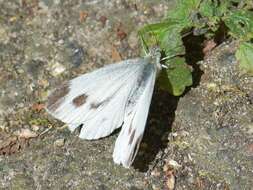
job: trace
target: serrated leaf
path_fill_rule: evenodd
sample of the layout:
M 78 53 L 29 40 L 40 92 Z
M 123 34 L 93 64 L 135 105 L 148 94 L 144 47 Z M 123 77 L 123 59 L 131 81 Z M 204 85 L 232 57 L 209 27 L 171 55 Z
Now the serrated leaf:
M 220 1 L 216 0 L 203 0 L 200 5 L 199 10 L 199 15 L 201 15 L 199 19 L 200 20 L 195 20 L 194 23 L 193 23 L 196 28 L 203 28 L 207 27 L 210 30 L 214 32 L 218 30 L 219 26 L 219 23 L 221 23 L 221 20 L 223 16 L 227 13 L 229 5 L 229 1 L 227 0 Z
M 139 30 L 139 34 L 146 49 L 155 45 L 158 45 L 164 53 L 168 56 L 176 55 L 185 53 L 185 51 L 181 37 L 181 31 L 184 27 L 182 25 L 174 21 L 170 20 L 163 21 L 165 22 L 154 24 L 148 25 Z
M 216 0 L 204 0 L 206 1 L 202 1 L 200 5 L 199 11 L 201 15 L 207 17 L 211 20 L 214 18 L 217 19 L 221 17 L 228 11 L 229 1 L 227 0 L 220 1 Z
M 142 43 L 143 43 L 145 47 L 144 48 L 148 49 L 148 47 L 151 47 L 155 45 L 159 45 L 160 44 L 160 40 L 165 33 L 166 33 L 168 26 L 175 23 L 176 22 L 170 21 L 166 22 L 162 22 L 154 24 L 151 24 L 147 25 L 139 30 L 139 36 L 141 37 Z
M 243 73 L 247 73 L 253 76 L 253 44 L 245 42 L 241 44 L 237 50 L 235 55 L 237 59 L 239 62 L 239 67 Z
M 231 5 L 231 7 L 244 8 L 245 10 L 249 10 L 253 8 L 253 1 L 251 0 L 243 0 L 245 1 L 239 0 L 229 0 Z
M 183 44 L 181 33 L 182 28 L 179 27 L 181 26 L 175 25 L 170 25 L 167 30 L 161 37 L 160 39 L 161 43 L 160 46 L 162 50 L 163 50 L 166 55 L 167 56 L 180 55 L 185 54 L 185 48 Z
M 187 65 L 184 58 L 174 57 L 176 58 L 171 59 L 166 62 L 167 65 L 168 63 L 168 69 L 162 71 L 159 77 L 158 81 L 160 88 L 161 88 L 168 91 L 172 94 L 176 96 L 178 96 L 182 94 L 187 86 L 191 86 L 192 84 L 192 77 L 190 68 Z
M 210 0 L 206 0 L 208 1 L 203 1 L 205 2 L 201 3 L 200 8 L 199 10 L 201 15 L 207 17 L 213 17 L 215 15 L 214 11 L 215 13 L 215 8 L 213 2 Z
M 175 8 L 169 12 L 168 11 L 167 18 L 171 19 L 176 20 L 186 26 L 190 26 L 192 21 L 192 16 L 196 15 L 197 11 L 198 13 L 198 8 L 200 4 L 201 0 L 177 0 Z
M 231 14 L 224 19 L 224 21 L 226 25 L 230 30 L 230 34 L 234 37 L 238 38 L 242 40 L 247 41 L 253 38 L 253 14 L 251 11 L 243 10 L 238 10 L 234 11 L 231 11 Z

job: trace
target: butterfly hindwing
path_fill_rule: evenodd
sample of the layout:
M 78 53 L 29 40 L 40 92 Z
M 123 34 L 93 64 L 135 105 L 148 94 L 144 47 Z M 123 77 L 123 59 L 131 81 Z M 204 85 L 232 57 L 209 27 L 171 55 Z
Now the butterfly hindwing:
M 156 76 L 156 70 L 153 64 L 149 64 L 144 71 L 140 79 L 141 83 L 137 84 L 129 98 L 128 102 L 133 102 L 134 106 L 127 108 L 123 126 L 117 139 L 115 145 L 113 156 L 114 162 L 121 164 L 125 167 L 130 167 L 136 155 L 141 141 L 144 133 L 147 118 L 152 97 Z

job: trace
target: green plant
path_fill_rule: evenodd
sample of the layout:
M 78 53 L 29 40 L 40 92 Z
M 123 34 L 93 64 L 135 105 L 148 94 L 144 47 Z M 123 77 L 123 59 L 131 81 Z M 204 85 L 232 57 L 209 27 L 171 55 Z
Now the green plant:
M 206 39 L 210 39 L 214 37 L 219 29 L 222 25 L 226 27 L 225 35 L 238 41 L 239 46 L 236 52 L 236 57 L 239 63 L 239 67 L 242 73 L 245 74 L 253 75 L 253 15 L 252 11 L 253 5 L 253 0 L 238 1 L 240 0 L 177 0 L 175 9 L 169 11 L 165 19 L 158 23 L 146 25 L 138 31 L 145 50 L 155 45 L 159 45 L 165 57 L 174 57 L 165 61 L 165 64 L 169 65 L 167 69 L 163 71 L 161 75 L 160 86 L 164 89 L 177 96 L 182 94 L 187 86 L 192 86 L 192 80 L 191 69 L 187 65 L 184 58 L 181 56 L 185 54 L 185 48 L 182 39 L 183 36 L 190 32 L 194 33 L 194 35 L 204 35 Z

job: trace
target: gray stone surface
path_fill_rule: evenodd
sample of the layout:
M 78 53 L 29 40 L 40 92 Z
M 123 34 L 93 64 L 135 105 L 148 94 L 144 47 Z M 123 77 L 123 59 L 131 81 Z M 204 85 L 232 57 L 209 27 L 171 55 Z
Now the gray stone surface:
M 200 63 L 200 67 L 203 72 L 200 83 L 196 88 L 192 88 L 186 95 L 179 100 L 176 110 L 175 120 L 173 124 L 174 138 L 168 143 L 169 150 L 177 153 L 175 158 L 183 167 L 184 172 L 179 172 L 184 178 L 178 177 L 178 189 L 189 189 L 201 188 L 208 189 L 252 189 L 253 179 L 253 173 L 252 169 L 253 163 L 252 145 L 253 139 L 252 131 L 253 121 L 253 107 L 252 103 L 253 77 L 241 76 L 238 70 L 238 64 L 234 56 L 236 43 L 228 43 L 221 45 L 212 52 L 204 62 Z M 186 188 L 184 188 L 179 184 L 186 184 L 185 180 L 189 181 Z

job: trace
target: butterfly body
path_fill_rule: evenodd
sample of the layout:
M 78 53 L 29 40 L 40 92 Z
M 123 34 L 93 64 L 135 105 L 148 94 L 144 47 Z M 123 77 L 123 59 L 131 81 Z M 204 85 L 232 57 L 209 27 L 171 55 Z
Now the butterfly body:
M 79 136 L 81 138 L 90 140 L 104 137 L 109 135 L 117 128 L 122 127 L 119 135 L 116 141 L 113 156 L 114 162 L 121 164 L 125 167 L 130 167 L 137 153 L 145 128 L 147 118 L 156 78 L 161 69 L 160 60 L 160 49 L 154 48 L 144 58 L 128 59 L 115 64 L 112 64 L 75 78 L 56 89 L 49 95 L 47 107 L 47 111 L 53 116 L 67 124 L 71 131 L 82 125 Z

